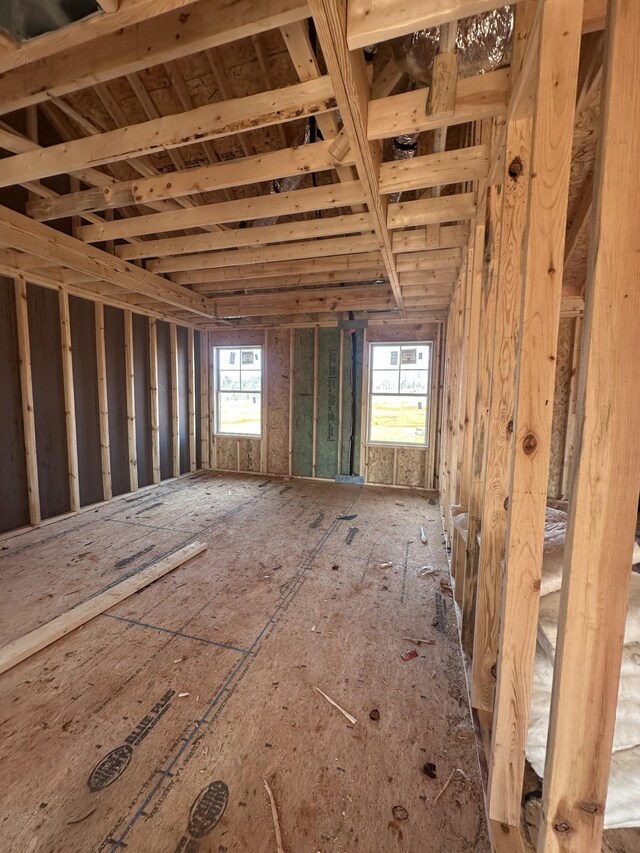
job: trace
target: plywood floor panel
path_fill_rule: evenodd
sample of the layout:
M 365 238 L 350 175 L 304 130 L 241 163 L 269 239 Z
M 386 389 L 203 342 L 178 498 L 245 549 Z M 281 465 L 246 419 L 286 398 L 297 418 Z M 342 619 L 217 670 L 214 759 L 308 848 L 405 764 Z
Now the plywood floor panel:
M 89 534 L 159 536 L 202 539 L 210 545 L 206 552 L 0 677 L 0 717 L 6 737 L 0 742 L 2 789 L 1 847 L 8 851 L 139 851 L 143 853 L 272 853 L 275 849 L 271 814 L 263 780 L 268 779 L 277 800 L 285 850 L 291 853 L 401 853 L 489 851 L 472 727 L 468 711 L 453 604 L 438 580 L 447 576 L 437 508 L 418 495 L 385 489 L 223 475 L 200 475 L 165 484 L 133 499 L 64 521 L 56 539 L 56 526 L 9 541 L 4 566 L 27 560 L 30 549 L 50 548 L 50 569 L 69 579 L 77 576 L 86 559 L 71 560 Z M 218 824 L 208 828 L 205 814 L 214 782 L 228 786 L 228 805 Z M 358 719 L 354 727 L 314 689 L 317 685 Z M 433 801 L 454 768 L 462 768 L 436 806 Z M 419 568 L 426 563 L 440 568 L 441 575 L 419 577 Z M 436 780 L 420 772 L 426 761 L 436 764 Z M 43 571 L 42 562 L 33 560 L 31 584 Z M 400 654 L 415 646 L 419 657 L 404 662 Z M 434 639 L 433 645 L 416 645 L 404 637 Z M 420 525 L 428 531 L 427 546 L 419 540 Z M 41 612 L 38 601 L 22 613 Z

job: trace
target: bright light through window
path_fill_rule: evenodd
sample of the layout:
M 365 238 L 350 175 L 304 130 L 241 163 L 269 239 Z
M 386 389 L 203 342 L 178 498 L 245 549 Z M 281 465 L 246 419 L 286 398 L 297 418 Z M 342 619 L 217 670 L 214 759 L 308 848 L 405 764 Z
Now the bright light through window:
M 262 347 L 215 347 L 215 375 L 217 405 L 216 410 L 216 433 L 230 435 L 261 436 Z
M 428 446 L 428 420 L 431 370 L 431 344 L 409 344 L 371 344 L 370 354 L 368 442 L 375 444 L 411 445 Z

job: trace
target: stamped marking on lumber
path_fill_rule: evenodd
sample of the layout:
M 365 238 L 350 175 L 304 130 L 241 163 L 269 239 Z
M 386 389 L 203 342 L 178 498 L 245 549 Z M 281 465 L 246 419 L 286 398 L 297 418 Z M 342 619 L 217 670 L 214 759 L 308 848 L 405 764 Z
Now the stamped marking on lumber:
M 192 805 L 189 816 L 186 835 L 181 838 L 177 845 L 175 853 L 196 853 L 202 840 L 214 829 L 224 813 L 228 804 L 229 794 L 228 786 L 222 780 L 216 780 L 202 790 Z
M 88 778 L 87 785 L 92 792 L 97 792 L 105 789 L 115 782 L 123 773 L 129 765 L 134 748 L 140 744 L 170 707 L 170 700 L 175 694 L 175 690 L 169 689 L 138 724 L 126 738 L 124 743 L 112 750 L 98 762 Z

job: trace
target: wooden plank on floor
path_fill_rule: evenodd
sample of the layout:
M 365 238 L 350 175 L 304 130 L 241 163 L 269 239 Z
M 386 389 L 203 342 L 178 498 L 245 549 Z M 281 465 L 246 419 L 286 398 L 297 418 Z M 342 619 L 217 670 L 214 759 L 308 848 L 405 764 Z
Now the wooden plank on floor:
M 98 615 L 204 551 L 208 546 L 200 542 L 195 542 L 182 548 L 155 564 L 137 573 L 24 636 L 4 646 L 0 651 L 0 673 L 5 672 Z

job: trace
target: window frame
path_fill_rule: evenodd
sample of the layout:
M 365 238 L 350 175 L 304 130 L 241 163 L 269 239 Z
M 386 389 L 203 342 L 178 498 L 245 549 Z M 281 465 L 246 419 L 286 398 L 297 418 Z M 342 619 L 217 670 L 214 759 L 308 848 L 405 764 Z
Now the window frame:
M 214 418 L 213 430 L 215 437 L 224 437 L 240 439 L 249 439 L 262 440 L 263 436 L 264 422 L 264 345 L 260 344 L 250 345 L 213 345 L 213 390 L 215 403 L 213 412 Z M 235 393 L 260 394 L 260 433 L 248 433 L 228 432 L 220 430 L 221 393 L 234 393 L 222 391 L 219 386 L 220 364 L 219 353 L 224 350 L 234 350 L 240 353 L 244 350 L 260 350 L 260 391 L 244 392 L 240 390 Z M 242 383 L 242 366 L 240 357 L 239 371 L 240 377 L 240 386 Z
M 407 448 L 426 450 L 430 447 L 431 441 L 430 431 L 433 384 L 433 362 L 434 342 L 430 340 L 423 341 L 381 341 L 369 342 L 368 349 L 368 360 L 366 396 L 366 445 L 374 447 Z M 373 392 L 373 355 L 375 347 L 395 347 L 400 349 L 418 347 L 428 347 L 428 388 L 425 394 L 415 394 L 399 392 Z M 425 413 L 425 425 L 424 442 L 417 443 L 410 443 L 394 441 L 377 441 L 371 439 L 372 399 L 376 396 L 421 397 L 426 396 L 427 402 Z M 401 364 L 401 358 L 398 367 L 398 376 L 400 379 Z

